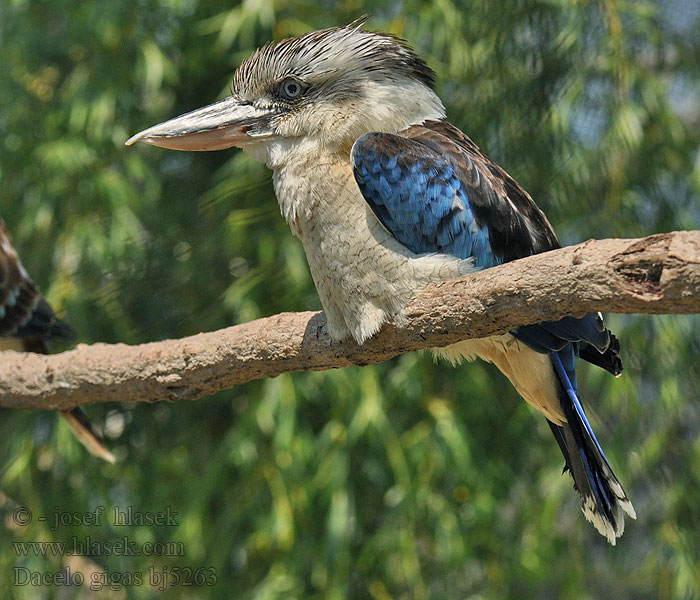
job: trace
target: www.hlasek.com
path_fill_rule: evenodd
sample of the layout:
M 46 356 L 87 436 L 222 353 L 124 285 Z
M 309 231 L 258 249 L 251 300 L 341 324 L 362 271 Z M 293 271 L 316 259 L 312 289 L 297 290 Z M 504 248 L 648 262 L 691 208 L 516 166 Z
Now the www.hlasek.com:
M 15 554 L 19 557 L 95 556 L 186 556 L 185 546 L 183 542 L 151 542 L 137 543 L 124 536 L 119 541 L 105 541 L 95 540 L 88 536 L 83 537 L 73 536 L 70 541 L 52 542 L 29 541 L 23 542 L 12 542 Z

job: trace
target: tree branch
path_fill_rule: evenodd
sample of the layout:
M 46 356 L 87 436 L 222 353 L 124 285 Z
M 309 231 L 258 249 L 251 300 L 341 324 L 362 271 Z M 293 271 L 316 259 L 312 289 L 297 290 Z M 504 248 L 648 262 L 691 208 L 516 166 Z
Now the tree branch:
M 217 331 L 184 338 L 131 346 L 120 344 L 79 345 L 76 349 L 52 356 L 6 352 L 0 365 L 0 406 L 39 409 L 66 409 L 78 405 L 109 401 L 147 401 L 193 399 L 252 380 L 294 371 L 327 369 L 381 362 L 402 353 L 505 332 L 516 326 L 560 318 L 566 315 L 579 316 L 592 311 L 658 314 L 700 313 L 700 231 L 667 233 L 634 240 L 612 239 L 588 242 L 519 260 L 456 280 L 432 286 L 409 305 L 402 328 L 390 323 L 361 347 L 352 341 L 330 343 L 323 313 L 285 313 Z

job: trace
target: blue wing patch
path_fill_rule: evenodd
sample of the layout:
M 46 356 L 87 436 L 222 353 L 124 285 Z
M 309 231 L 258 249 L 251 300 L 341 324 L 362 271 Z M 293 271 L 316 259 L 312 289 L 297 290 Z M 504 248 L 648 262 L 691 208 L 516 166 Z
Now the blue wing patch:
M 427 123 L 411 132 L 411 137 L 374 132 L 365 134 L 356 140 L 351 153 L 353 172 L 361 193 L 377 218 L 396 239 L 415 253 L 443 253 L 464 259 L 473 258 L 478 269 L 485 269 L 502 263 L 508 254 L 508 247 L 495 248 L 490 237 L 489 225 L 482 210 L 489 205 L 501 229 L 508 230 L 508 225 L 522 222 L 523 214 L 529 214 L 522 206 L 522 199 L 512 203 L 505 195 L 507 187 L 500 187 L 490 174 L 479 169 L 476 159 L 489 160 L 482 156 L 471 155 L 477 150 L 447 136 L 448 130 L 442 131 L 437 122 L 432 130 Z M 599 313 L 591 313 L 579 319 L 568 317 L 555 322 L 550 321 L 516 328 L 512 332 L 515 337 L 538 352 L 560 352 L 564 364 L 571 362 L 571 369 L 566 369 L 575 383 L 573 360 L 580 348 L 588 344 L 603 353 L 610 345 L 610 336 Z M 530 218 L 530 225 L 512 229 L 520 232 L 520 237 L 534 236 L 529 241 L 511 237 L 511 244 L 535 249 L 538 234 L 548 239 L 548 232 L 534 231 L 533 224 L 537 222 Z M 549 245 L 555 247 L 556 237 Z M 477 205 L 482 212 L 476 215 Z M 440 152 L 442 142 L 444 152 Z
M 465 187 L 457 176 L 453 165 L 432 149 L 417 141 L 390 134 L 370 133 L 362 136 L 354 143 L 351 156 L 354 174 L 360 190 L 371 209 L 387 230 L 399 241 L 415 253 L 444 253 L 465 259 L 473 256 L 477 268 L 482 269 L 494 266 L 502 262 L 490 249 L 488 226 L 478 224 L 471 209 Z

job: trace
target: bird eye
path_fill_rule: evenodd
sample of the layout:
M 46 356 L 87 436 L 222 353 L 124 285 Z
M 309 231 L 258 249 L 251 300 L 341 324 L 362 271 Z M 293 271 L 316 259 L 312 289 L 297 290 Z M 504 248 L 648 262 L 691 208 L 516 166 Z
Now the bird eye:
M 296 99 L 303 93 L 304 89 L 303 85 L 299 81 L 295 79 L 290 77 L 282 81 L 280 88 L 282 94 L 284 98 L 288 100 L 292 100 Z

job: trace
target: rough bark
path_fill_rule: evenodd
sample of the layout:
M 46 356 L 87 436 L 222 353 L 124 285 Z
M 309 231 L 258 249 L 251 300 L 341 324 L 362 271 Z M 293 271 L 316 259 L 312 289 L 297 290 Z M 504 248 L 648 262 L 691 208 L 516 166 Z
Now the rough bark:
M 566 315 L 580 316 L 591 311 L 620 313 L 675 314 L 700 313 L 700 231 L 661 234 L 634 240 L 611 239 L 588 242 L 513 262 L 457 280 L 432 286 L 409 305 L 403 325 L 387 324 L 380 333 L 360 347 L 352 341 L 330 343 L 323 313 L 285 313 L 213 332 L 135 346 L 96 344 L 49 356 L 6 352 L 0 364 L 0 406 L 39 409 L 65 409 L 78 405 L 109 401 L 147 401 L 193 399 L 246 382 L 291 371 L 318 370 L 381 362 L 403 352 L 450 344 L 459 340 L 502 333 L 516 326 L 560 318 Z

